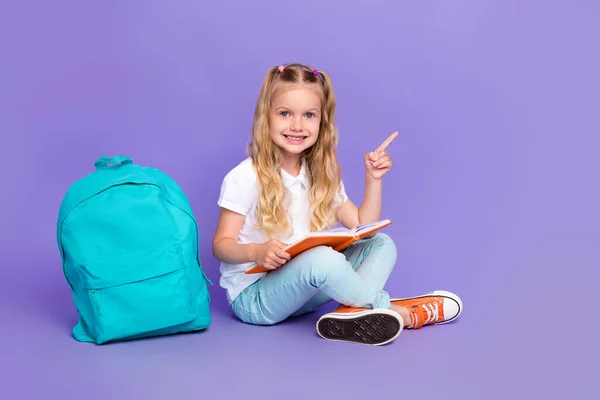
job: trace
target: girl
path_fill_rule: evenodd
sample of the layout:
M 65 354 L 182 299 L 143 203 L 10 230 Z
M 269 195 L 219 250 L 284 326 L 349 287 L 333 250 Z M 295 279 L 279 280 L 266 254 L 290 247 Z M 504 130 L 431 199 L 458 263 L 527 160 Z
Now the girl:
M 456 319 L 462 310 L 461 300 L 453 293 L 438 291 L 412 298 L 392 299 L 383 288 L 396 262 L 396 246 L 389 236 L 379 233 L 358 242 L 341 252 L 322 246 L 305 251 L 292 259 L 283 249 L 290 243 L 313 231 L 328 229 L 338 222 L 348 228 L 380 220 L 382 188 L 382 178 L 392 168 L 392 161 L 386 149 L 396 136 L 396 132 L 386 139 L 375 151 L 365 154 L 366 187 L 363 201 L 359 209 L 346 195 L 336 154 L 338 136 L 334 121 L 336 102 L 329 74 L 295 63 L 271 68 L 267 73 L 256 105 L 251 140 L 248 147 L 249 157 L 232 169 L 224 178 L 219 198 L 220 214 L 213 242 L 213 253 L 221 262 L 221 285 L 236 316 L 245 323 L 265 325 L 276 324 L 290 317 L 308 313 L 333 299 L 341 304 L 338 309 L 321 317 L 317 323 L 317 332 L 325 339 L 379 345 L 393 341 L 405 327 L 416 329 L 425 325 L 446 323 Z M 262 274 L 243 274 L 252 265 L 261 265 L 270 271 Z

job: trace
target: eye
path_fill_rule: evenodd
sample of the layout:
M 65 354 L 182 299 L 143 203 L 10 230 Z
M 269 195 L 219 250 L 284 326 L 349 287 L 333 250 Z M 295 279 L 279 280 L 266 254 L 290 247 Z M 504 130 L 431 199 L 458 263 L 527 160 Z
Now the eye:
M 307 113 L 306 116 L 310 119 L 314 117 L 315 115 L 312 113 Z
M 282 111 L 281 113 L 280 111 L 280 115 L 284 117 L 286 117 L 290 114 L 286 111 Z

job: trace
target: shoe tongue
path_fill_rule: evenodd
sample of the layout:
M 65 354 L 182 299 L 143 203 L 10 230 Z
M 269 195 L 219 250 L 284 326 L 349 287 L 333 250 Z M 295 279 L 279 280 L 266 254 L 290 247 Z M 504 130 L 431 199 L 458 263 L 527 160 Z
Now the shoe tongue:
M 442 306 L 441 299 L 435 298 L 433 300 L 413 305 L 411 308 L 414 313 L 418 315 L 418 321 L 419 327 L 423 326 L 427 322 L 428 324 L 434 322 L 442 315 Z M 427 321 L 430 317 L 430 316 L 435 319 Z M 432 315 L 430 314 L 436 312 L 436 315 Z
M 424 317 L 423 315 L 417 306 L 414 306 L 410 308 L 410 312 L 412 320 L 412 323 L 410 327 L 412 329 L 417 329 L 421 328 L 426 317 L 426 314 Z

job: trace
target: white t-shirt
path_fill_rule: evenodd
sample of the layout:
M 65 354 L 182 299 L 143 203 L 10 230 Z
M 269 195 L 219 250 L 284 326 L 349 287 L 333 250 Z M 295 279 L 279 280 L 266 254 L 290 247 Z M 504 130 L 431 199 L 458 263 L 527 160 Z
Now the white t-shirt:
M 244 222 L 238 236 L 237 241 L 242 244 L 255 243 L 263 243 L 269 240 L 265 232 L 254 227 L 258 221 L 255 210 L 258 198 L 257 179 L 251 158 L 248 157 L 229 172 L 224 178 L 217 205 L 245 216 Z M 301 238 L 310 233 L 309 183 L 304 164 L 298 176 L 294 177 L 282 169 L 281 173 L 284 185 L 288 191 L 286 198 L 287 208 L 292 219 L 293 233 L 289 238 L 280 239 L 284 243 L 290 243 Z M 241 291 L 265 275 L 264 273 L 256 274 L 244 274 L 244 270 L 256 263 L 251 263 L 236 264 L 220 263 L 220 286 L 226 290 L 228 300 L 231 304 Z M 336 196 L 336 207 L 342 204 L 348 199 L 342 181 L 341 186 L 341 195 Z

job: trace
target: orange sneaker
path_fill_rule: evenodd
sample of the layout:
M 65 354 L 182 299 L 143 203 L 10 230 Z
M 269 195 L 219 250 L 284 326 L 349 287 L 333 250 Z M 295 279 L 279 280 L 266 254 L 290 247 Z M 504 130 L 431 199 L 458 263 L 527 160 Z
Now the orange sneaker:
M 318 321 L 316 325 L 317 331 L 320 336 L 326 340 L 341 341 L 373 345 L 383 345 L 391 342 L 398 337 L 404 327 L 402 319 L 398 313 L 389 309 L 375 309 L 355 308 L 340 306 L 336 311 L 323 315 Z
M 461 299 L 456 294 L 441 290 L 437 290 L 426 294 L 409 298 L 403 298 L 391 299 L 391 303 L 395 305 L 402 306 L 408 309 L 412 318 L 412 325 L 407 329 L 418 329 L 426 325 L 448 323 L 456 319 L 461 314 L 463 307 Z

